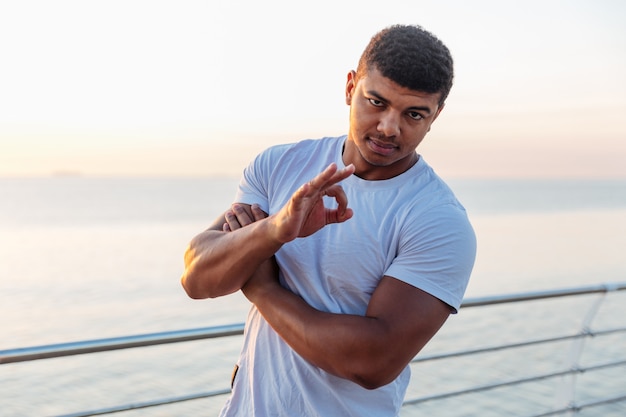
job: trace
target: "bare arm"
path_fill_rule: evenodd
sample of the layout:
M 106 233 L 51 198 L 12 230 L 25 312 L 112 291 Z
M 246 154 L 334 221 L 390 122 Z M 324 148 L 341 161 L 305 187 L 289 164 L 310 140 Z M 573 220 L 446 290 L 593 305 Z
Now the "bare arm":
M 268 224 L 260 221 L 234 233 L 225 233 L 224 227 L 229 217 L 236 213 L 241 217 L 248 216 L 253 217 L 251 205 L 234 204 L 232 208 L 216 219 L 209 228 L 192 239 L 184 255 L 185 268 L 181 281 L 184 289 L 191 298 L 213 298 L 235 292 L 239 290 L 262 262 L 271 257 L 281 246 L 280 242 L 272 241 L 268 230 Z M 257 206 L 253 209 L 262 212 Z
M 372 296 L 365 316 L 325 313 L 312 308 L 301 298 L 282 287 L 268 273 L 264 275 L 258 274 L 243 287 L 243 292 L 257 307 L 263 316 L 279 335 L 299 354 L 312 363 L 330 373 L 350 380 L 368 389 L 376 388 L 391 382 L 426 344 L 445 322 L 450 313 L 450 308 L 440 300 L 417 288 L 391 277 L 384 277 Z
M 337 183 L 351 175 L 355 171 L 352 165 L 340 170 L 332 163 L 329 167 L 294 193 L 288 203 L 275 214 L 257 221 L 250 220 L 257 217 L 258 213 L 253 213 L 250 206 L 236 205 L 219 218 L 205 231 L 196 236 L 190 243 L 184 256 L 185 268 L 181 282 L 188 295 L 192 298 L 201 298 L 216 297 L 234 292 L 241 288 L 264 261 L 271 258 L 282 245 L 298 237 L 308 236 L 328 224 L 346 221 L 352 216 L 352 212 L 347 206 L 347 200 L 342 188 Z M 247 218 L 249 222 L 244 221 L 241 228 L 228 232 L 223 226 L 228 223 L 228 216 Z M 335 209 L 325 209 L 322 199 L 324 195 L 335 197 L 339 206 Z

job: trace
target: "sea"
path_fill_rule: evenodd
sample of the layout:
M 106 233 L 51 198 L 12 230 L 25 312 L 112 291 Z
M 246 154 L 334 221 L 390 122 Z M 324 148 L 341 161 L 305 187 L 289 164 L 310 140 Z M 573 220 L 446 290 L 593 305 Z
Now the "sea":
M 232 203 L 238 179 L 229 177 L 167 178 L 99 178 L 68 175 L 42 178 L 0 178 L 0 350 L 244 322 L 250 305 L 240 293 L 212 300 L 189 300 L 180 285 L 185 247 L 191 238 L 205 228 Z M 465 298 L 530 292 L 626 281 L 626 179 L 451 179 L 447 181 L 465 206 L 478 238 L 478 256 Z M 233 336 L 226 338 L 0 365 L 0 417 L 53 416 L 227 388 L 242 338 Z M 425 350 L 425 354 L 462 348 L 476 342 L 502 340 L 519 335 L 536 336 L 546 324 L 552 331 L 581 325 L 592 301 L 586 298 L 577 305 L 552 301 L 526 303 L 513 311 L 466 309 L 453 316 Z M 517 388 L 501 394 L 488 393 L 479 398 L 459 398 L 443 404 L 427 402 L 403 408 L 403 416 L 527 416 L 541 403 L 552 401 L 552 387 L 540 383 L 524 391 Z M 450 367 L 437 362 L 414 371 L 409 395 L 426 395 L 430 390 L 456 387 L 462 379 L 481 383 L 485 376 L 504 376 L 528 367 L 526 360 L 554 356 L 553 351 L 521 352 L 505 357 L 490 353 Z M 222 396 L 118 414 L 126 416 L 216 416 L 226 398 Z M 622 396 L 626 391 L 626 369 L 622 366 L 604 388 L 594 381 L 578 391 L 618 389 Z M 609 313 L 601 317 L 609 322 L 626 318 L 626 297 L 616 296 Z M 626 403 L 622 403 L 581 415 L 626 416 Z M 622 337 L 596 353 L 604 358 L 626 350 L 626 338 Z M 551 361 L 561 361 L 569 349 L 567 342 L 558 349 L 562 355 Z

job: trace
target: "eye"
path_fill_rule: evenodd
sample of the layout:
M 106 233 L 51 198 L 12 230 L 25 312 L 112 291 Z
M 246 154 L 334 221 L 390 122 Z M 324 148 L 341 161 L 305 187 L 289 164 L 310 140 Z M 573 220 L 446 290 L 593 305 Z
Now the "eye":
M 409 111 L 408 113 L 409 117 L 413 119 L 414 120 L 420 120 L 424 118 L 421 114 L 416 111 Z
M 380 100 L 372 98 L 368 98 L 368 100 L 373 106 L 377 107 L 381 107 L 385 104 Z

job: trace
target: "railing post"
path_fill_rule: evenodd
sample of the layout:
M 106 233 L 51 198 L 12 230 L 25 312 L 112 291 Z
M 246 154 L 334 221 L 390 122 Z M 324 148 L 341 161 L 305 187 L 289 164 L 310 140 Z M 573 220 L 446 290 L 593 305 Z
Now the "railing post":
M 591 324 L 595 317 L 601 305 L 606 299 L 607 292 L 602 292 L 593 302 L 586 315 L 581 326 L 580 337 L 574 339 L 570 347 L 570 350 L 565 362 L 573 372 L 561 377 L 556 393 L 555 404 L 555 409 L 569 409 L 566 415 L 570 417 L 577 413 L 576 400 L 576 379 L 581 368 L 580 363 L 586 338 L 593 335 L 591 331 Z

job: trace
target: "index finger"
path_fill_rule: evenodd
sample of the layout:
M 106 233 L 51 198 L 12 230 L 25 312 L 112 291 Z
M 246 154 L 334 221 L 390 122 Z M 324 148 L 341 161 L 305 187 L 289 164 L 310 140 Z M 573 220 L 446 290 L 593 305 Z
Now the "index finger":
M 340 185 L 333 185 L 326 190 L 324 194 L 330 197 L 334 198 L 338 205 L 336 211 L 339 219 L 345 217 L 348 204 L 346 193 Z
M 331 163 L 327 168 L 309 182 L 309 186 L 321 190 L 325 189 L 339 182 L 353 174 L 355 169 L 353 164 L 351 164 L 342 169 L 338 169 L 336 163 Z

